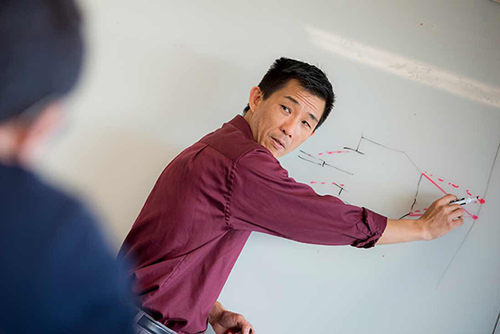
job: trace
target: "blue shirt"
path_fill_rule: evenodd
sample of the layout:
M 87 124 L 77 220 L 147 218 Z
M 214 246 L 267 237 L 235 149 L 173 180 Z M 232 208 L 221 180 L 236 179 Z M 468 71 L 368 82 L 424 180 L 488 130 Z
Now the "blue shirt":
M 129 287 L 119 266 L 115 261 L 105 243 L 94 218 L 80 202 L 43 182 L 34 174 L 18 167 L 8 167 L 0 164 L 0 333 L 133 333 L 132 320 L 133 312 L 129 304 Z

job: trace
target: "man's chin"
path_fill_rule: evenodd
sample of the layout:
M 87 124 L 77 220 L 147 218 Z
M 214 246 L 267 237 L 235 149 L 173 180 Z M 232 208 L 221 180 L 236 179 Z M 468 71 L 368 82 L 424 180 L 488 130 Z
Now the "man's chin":
M 272 152 L 274 157 L 276 158 L 280 158 L 286 155 L 287 153 L 289 153 L 284 150 L 280 150 L 273 152 L 274 151 L 270 151 Z

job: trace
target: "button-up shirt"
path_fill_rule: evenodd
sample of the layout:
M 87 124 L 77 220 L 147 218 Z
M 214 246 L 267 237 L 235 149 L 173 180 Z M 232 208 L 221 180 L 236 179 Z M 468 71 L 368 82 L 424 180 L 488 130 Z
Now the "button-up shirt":
M 182 152 L 167 166 L 160 176 L 125 241 L 119 255 L 136 264 L 131 273 L 135 292 L 138 296 L 143 308 L 164 324 L 180 333 L 202 333 L 207 329 L 208 316 L 251 232 L 260 232 L 305 243 L 325 245 L 349 245 L 361 248 L 372 248 L 381 236 L 387 224 L 387 218 L 364 208 L 346 204 L 334 196 L 317 194 L 310 186 L 294 181 L 270 151 L 256 142 L 249 125 L 241 115 L 235 118 Z

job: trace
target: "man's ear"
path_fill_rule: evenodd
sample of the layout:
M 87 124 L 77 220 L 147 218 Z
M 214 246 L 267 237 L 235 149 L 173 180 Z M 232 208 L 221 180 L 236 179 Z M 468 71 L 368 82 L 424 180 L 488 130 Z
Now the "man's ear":
M 251 88 L 249 96 L 249 103 L 250 111 L 253 112 L 254 112 L 263 99 L 263 94 L 261 90 L 258 86 L 255 86 Z

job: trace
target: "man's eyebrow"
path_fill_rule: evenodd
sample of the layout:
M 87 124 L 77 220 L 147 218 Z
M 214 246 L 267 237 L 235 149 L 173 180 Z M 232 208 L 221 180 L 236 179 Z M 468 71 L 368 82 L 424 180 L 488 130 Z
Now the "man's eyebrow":
M 286 96 L 284 97 L 288 99 L 295 104 L 300 105 L 300 104 L 297 100 L 290 96 Z
M 285 96 L 285 98 L 286 98 L 295 104 L 300 105 L 300 104 L 297 100 L 290 96 Z M 309 117 L 317 123 L 319 123 L 319 121 L 313 114 L 309 112 L 308 115 Z
M 316 120 L 316 124 L 320 122 L 319 121 L 313 114 L 309 112 L 308 114 L 310 118 L 312 118 L 315 122 Z

